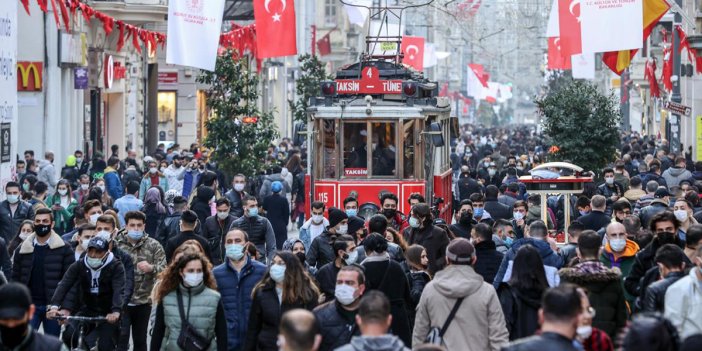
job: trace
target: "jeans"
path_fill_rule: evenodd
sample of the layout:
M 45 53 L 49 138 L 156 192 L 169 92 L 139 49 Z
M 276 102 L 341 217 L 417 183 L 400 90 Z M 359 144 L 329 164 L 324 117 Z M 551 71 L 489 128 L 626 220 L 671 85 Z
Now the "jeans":
M 35 312 L 31 319 L 30 324 L 34 330 L 38 330 L 43 323 L 44 334 L 50 335 L 58 337 L 61 331 L 61 328 L 57 320 L 50 320 L 46 318 L 47 306 L 36 306 Z
M 130 306 L 123 310 L 123 314 L 121 317 L 121 330 L 118 347 L 118 350 L 123 351 L 129 350 L 130 330 L 134 345 L 133 350 L 136 351 L 147 351 L 147 334 L 151 310 L 151 304 L 142 304 L 144 305 Z

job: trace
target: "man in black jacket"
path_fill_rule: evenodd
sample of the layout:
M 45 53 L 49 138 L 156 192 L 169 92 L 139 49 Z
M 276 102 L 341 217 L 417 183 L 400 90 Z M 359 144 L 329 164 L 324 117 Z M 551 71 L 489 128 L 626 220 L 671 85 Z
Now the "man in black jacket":
M 487 224 L 481 223 L 472 228 L 471 239 L 475 249 L 477 260 L 474 266 L 475 271 L 482 276 L 485 282 L 489 284 L 492 284 L 501 264 L 504 255 L 496 250 L 496 245 L 492 238 L 492 230 Z
M 546 291 L 543 298 L 542 309 L 540 313 L 543 319 L 541 327 L 541 334 L 518 340 L 503 349 L 505 351 L 575 351 L 579 350 L 573 344 L 582 311 L 581 293 L 575 285 L 566 283 Z
M 265 263 L 268 260 L 272 260 L 274 254 L 277 247 L 275 234 L 272 226 L 268 219 L 258 214 L 259 211 L 257 199 L 250 195 L 246 195 L 243 200 L 244 206 L 244 215 L 231 223 L 229 230 L 238 229 L 245 231 L 249 237 L 249 241 L 254 244 L 261 255 L 261 261 Z
M 271 224 L 275 233 L 277 250 L 281 249 L 283 244 L 287 238 L 287 226 L 290 220 L 290 205 L 286 197 L 282 196 L 283 184 L 279 181 L 274 181 L 271 185 L 272 195 L 267 196 L 263 201 L 263 208 L 266 213 L 266 217 Z
M 365 275 L 362 269 L 356 265 L 349 265 L 341 268 L 336 279 L 336 288 L 335 293 L 336 299 L 315 308 L 314 313 L 322 337 L 322 341 L 319 347 L 319 351 L 331 351 L 349 343 L 352 337 L 360 335 L 360 331 L 356 326 L 356 317 L 360 303 L 360 299 L 363 295 L 365 291 Z
M 51 301 L 52 305 L 47 317 L 54 318 L 58 315 L 66 315 L 75 314 L 80 316 L 97 317 L 106 317 L 107 323 L 85 325 L 85 341 L 89 348 L 97 345 L 99 350 L 115 350 L 120 330 L 119 325 L 119 320 L 122 309 L 126 305 L 123 292 L 125 284 L 125 269 L 120 260 L 109 250 L 110 242 L 97 235 L 89 241 L 87 254 L 81 259 L 73 264 L 61 281 Z M 71 321 L 66 327 L 62 337 L 65 344 L 71 348 L 84 346 L 78 344 L 78 325 Z
M 230 204 L 230 211 L 237 219 L 243 216 L 244 212 L 242 199 L 247 195 L 244 189 L 246 185 L 246 177 L 242 174 L 238 174 L 234 176 L 232 184 L 233 184 L 232 189 L 225 193 L 225 197 L 229 200 Z
M 494 220 L 503 219 L 512 219 L 512 213 L 510 207 L 506 205 L 499 202 L 498 199 L 499 190 L 497 186 L 493 185 L 487 185 L 485 192 L 485 197 L 484 210 L 488 212 Z
M 458 237 L 464 237 L 462 238 L 470 239 L 473 226 L 478 223 L 473 219 L 473 212 L 472 201 L 468 199 L 465 199 L 460 202 L 460 206 L 457 211 L 455 216 L 456 218 L 456 223 L 451 225 L 450 228 L 451 232 Z M 409 239 L 405 236 L 405 240 Z
M 176 249 L 186 241 L 191 240 L 197 241 L 203 248 L 208 259 L 212 260 L 212 256 L 210 250 L 207 240 L 194 232 L 198 219 L 197 214 L 191 210 L 187 210 L 182 213 L 180 220 L 179 233 L 174 237 L 173 237 L 168 240 L 165 248 L 166 260 L 170 263 L 173 258 L 173 255 Z
M 182 214 L 187 208 L 187 199 L 181 196 L 176 196 L 173 200 L 173 212 L 165 218 L 163 224 L 160 228 L 159 232 L 155 237 L 165 249 L 168 240 L 176 236 L 179 232 L 179 226 L 180 218 Z
M 5 285 L 0 288 L 0 350 L 35 351 L 58 351 L 63 350 L 63 345 L 59 339 L 53 336 L 47 335 L 34 331 L 29 325 L 36 308 L 32 303 L 30 291 L 24 285 L 17 283 L 11 283 Z
M 679 247 L 673 244 L 665 244 L 656 251 L 655 261 L 660 271 L 660 276 L 664 278 L 648 286 L 645 291 L 641 300 L 640 306 L 642 312 L 656 312 L 663 313 L 665 302 L 665 295 L 668 288 L 674 283 L 685 276 L 684 270 L 685 266 L 684 253 Z
M 25 201 L 21 200 L 20 184 L 13 182 L 8 182 L 5 187 L 6 200 L 0 202 L 0 234 L 7 244 L 18 234 L 19 227 L 24 220 L 32 220 L 34 216 L 34 211 L 31 204 Z
M 592 211 L 589 213 L 577 219 L 584 225 L 584 230 L 592 230 L 596 232 L 605 227 L 611 222 L 611 218 L 604 213 L 607 207 L 607 201 L 605 197 L 601 195 L 594 195 L 591 200 L 591 205 Z
M 51 298 L 61 279 L 75 260 L 74 253 L 70 246 L 57 234 L 52 229 L 54 225 L 53 212 L 46 208 L 40 208 L 34 218 L 35 232 L 25 239 L 21 245 L 15 250 L 12 276 L 12 280 L 26 285 L 30 290 L 33 301 L 36 306 L 35 313 L 32 319 L 32 326 L 36 331 L 42 324 L 45 333 L 58 337 L 60 333 L 60 327 L 56 321 L 46 320 L 45 315 Z
M 482 186 L 471 176 L 470 171 L 468 166 L 461 166 L 461 172 L 457 181 L 457 186 L 458 190 L 459 200 L 462 201 L 469 199 L 473 193 L 482 193 Z
M 223 262 L 224 253 L 223 255 L 224 247 L 223 241 L 226 233 L 232 222 L 237 219 L 230 211 L 230 203 L 228 199 L 223 197 L 216 201 L 216 215 L 207 218 L 204 224 L 203 236 L 208 242 L 212 256 L 212 262 L 213 266 L 217 266 Z

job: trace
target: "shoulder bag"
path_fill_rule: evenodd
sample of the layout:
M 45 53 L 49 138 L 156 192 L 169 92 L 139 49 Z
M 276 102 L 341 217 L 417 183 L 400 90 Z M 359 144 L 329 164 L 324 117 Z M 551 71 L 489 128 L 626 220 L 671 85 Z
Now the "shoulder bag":
M 188 322 L 191 303 L 189 299 L 187 316 L 184 312 L 182 297 L 180 290 L 176 287 L 177 298 L 180 316 L 182 321 L 180 333 L 177 340 L 178 347 L 185 351 L 202 351 L 207 350 L 210 346 L 211 340 L 209 340 L 204 336 L 202 336 L 193 325 Z
M 442 328 L 434 327 L 429 331 L 429 333 L 425 339 L 425 343 L 442 346 L 443 342 L 443 337 L 455 316 L 464 298 L 459 298 L 455 303 L 451 311 Z

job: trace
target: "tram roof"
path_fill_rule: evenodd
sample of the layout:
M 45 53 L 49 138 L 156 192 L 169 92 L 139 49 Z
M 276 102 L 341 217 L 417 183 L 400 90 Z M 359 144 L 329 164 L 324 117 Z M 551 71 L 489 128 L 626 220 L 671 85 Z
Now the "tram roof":
M 330 105 L 318 105 L 309 107 L 307 111 L 316 118 L 329 119 L 390 119 L 413 118 L 423 119 L 430 115 L 437 115 L 448 118 L 450 111 L 450 102 L 444 98 L 437 98 L 437 105 L 418 105 L 408 106 L 405 101 L 391 101 L 378 99 L 373 101 L 369 108 L 363 98 L 359 98 L 343 103 L 334 103 Z M 367 109 L 371 110 L 369 115 Z

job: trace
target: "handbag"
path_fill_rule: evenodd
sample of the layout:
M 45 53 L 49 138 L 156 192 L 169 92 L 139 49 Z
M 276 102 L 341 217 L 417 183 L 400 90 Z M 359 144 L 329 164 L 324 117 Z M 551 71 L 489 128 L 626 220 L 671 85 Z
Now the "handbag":
M 188 322 L 189 314 L 191 305 L 189 300 L 187 316 L 184 312 L 182 297 L 180 290 L 176 289 L 180 317 L 182 321 L 180 333 L 177 340 L 177 346 L 186 351 L 203 351 L 208 349 L 211 343 L 212 342 L 200 334 L 194 326 Z
M 443 343 L 443 337 L 448 328 L 450 324 L 454 318 L 464 298 L 459 298 L 455 303 L 451 311 L 442 328 L 435 327 L 431 328 L 426 338 L 425 339 L 425 343 L 441 346 Z

